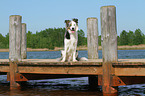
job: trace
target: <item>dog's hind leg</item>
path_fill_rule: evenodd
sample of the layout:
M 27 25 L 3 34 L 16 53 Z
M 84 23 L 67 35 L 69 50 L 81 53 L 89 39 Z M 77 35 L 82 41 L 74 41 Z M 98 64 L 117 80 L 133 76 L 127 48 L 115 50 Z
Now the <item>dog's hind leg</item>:
M 61 62 L 65 62 L 66 60 L 66 51 L 61 51 L 62 57 L 62 58 Z
M 76 52 L 74 52 L 73 55 L 73 62 L 74 62 L 78 61 L 76 59 Z
M 65 62 L 66 61 L 67 49 L 66 43 L 64 46 L 64 50 L 61 51 L 62 57 L 62 58 L 61 62 Z M 66 40 L 67 41 L 65 38 L 65 44 L 66 42 L 67 44 Z
M 78 61 L 76 59 L 78 54 L 76 50 L 76 47 L 74 50 L 72 60 L 73 58 L 73 62 L 74 62 Z

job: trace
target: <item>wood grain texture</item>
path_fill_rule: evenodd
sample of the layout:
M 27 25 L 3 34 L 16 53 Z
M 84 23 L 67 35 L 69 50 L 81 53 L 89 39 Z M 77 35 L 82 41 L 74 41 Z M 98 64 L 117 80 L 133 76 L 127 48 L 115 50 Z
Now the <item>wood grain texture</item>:
M 101 7 L 100 13 L 101 17 L 101 33 L 102 53 L 104 62 L 116 62 L 118 58 L 117 51 L 117 35 L 116 20 L 116 7 L 114 6 L 103 6 L 105 7 Z
M 11 15 L 9 18 L 9 59 L 12 61 L 20 61 L 21 59 L 21 41 L 22 27 L 21 21 L 22 17 L 18 15 Z
M 98 59 L 98 19 L 96 18 L 87 18 L 87 39 L 88 53 L 88 59 Z
M 22 35 L 21 48 L 21 57 L 22 59 L 26 59 L 27 57 L 27 42 L 26 29 L 26 24 L 24 23 L 22 23 Z
M 106 96 L 108 94 L 115 94 L 117 96 L 117 92 L 118 92 L 117 88 L 112 87 L 112 75 L 114 75 L 115 74 L 114 69 L 112 66 L 112 62 L 117 62 L 118 58 L 117 51 L 117 38 L 116 21 L 116 7 L 114 6 L 104 6 L 100 8 L 102 9 L 100 11 L 101 21 L 101 33 L 102 53 L 103 63 L 102 67 L 103 72 L 102 79 L 103 77 L 102 82 L 102 87 L 104 96 Z
M 18 72 L 28 73 L 29 75 L 29 72 L 32 73 L 44 74 L 42 73 L 49 74 L 83 74 L 83 75 L 88 74 L 88 75 L 91 74 L 93 75 L 98 74 L 102 75 L 103 73 L 104 72 L 100 70 L 104 69 L 102 67 L 102 63 L 103 65 L 102 59 L 89 59 L 88 61 L 70 62 L 59 62 L 55 59 L 24 59 L 20 62 L 16 62 L 17 66 L 18 66 L 18 70 L 16 69 Z M 118 62 L 111 64 L 113 65 L 114 73 L 115 76 L 145 76 L 145 59 L 119 59 Z M 10 72 L 10 63 L 8 59 L 0 59 L 0 73 L 5 73 Z M 71 71 L 66 71 L 66 70 L 70 70 Z M 87 70 L 86 72 L 84 71 Z M 39 69 L 41 70 L 38 70 Z M 94 71 L 95 70 L 97 71 Z

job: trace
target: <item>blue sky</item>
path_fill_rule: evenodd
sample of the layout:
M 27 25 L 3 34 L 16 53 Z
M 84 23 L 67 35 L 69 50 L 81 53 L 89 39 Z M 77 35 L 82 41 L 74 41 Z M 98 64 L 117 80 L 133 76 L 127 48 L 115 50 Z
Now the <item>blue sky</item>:
M 86 20 L 89 17 L 97 17 L 99 22 L 98 21 L 99 29 L 99 35 L 101 34 L 100 21 L 100 7 L 103 6 L 112 5 L 116 6 L 117 26 L 117 34 L 119 35 L 123 29 L 124 30 L 129 31 L 129 30 L 134 31 L 139 28 L 140 28 L 143 33 L 145 34 L 145 0 L 0 0 L 0 32 L 2 35 L 6 35 L 9 31 L 9 16 L 12 15 L 21 15 L 22 17 L 22 23 L 26 23 L 27 25 L 27 31 L 30 31 L 34 33 L 38 32 L 47 28 L 61 28 L 65 26 L 64 21 L 64 20 L 68 19 L 77 18 L 79 19 L 79 29 L 85 30 L 84 31 L 87 35 Z

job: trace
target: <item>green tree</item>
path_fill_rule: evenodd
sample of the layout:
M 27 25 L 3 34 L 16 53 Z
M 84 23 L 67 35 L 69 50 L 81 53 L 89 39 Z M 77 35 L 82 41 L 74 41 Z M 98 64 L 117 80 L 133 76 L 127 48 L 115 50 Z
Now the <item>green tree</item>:
M 85 34 L 83 30 L 81 29 L 79 30 L 78 31 L 78 46 L 87 45 L 87 38 L 85 38 Z
M 143 34 L 141 30 L 140 29 L 136 29 L 135 32 L 134 36 L 135 34 L 134 43 L 136 45 L 143 44 L 144 35 Z
M 5 38 L 1 33 L 0 35 L 0 46 L 1 50 L 3 48 L 8 48 L 9 42 L 6 42 L 10 39 L 7 40 L 7 34 Z
M 134 40 L 135 36 L 133 32 L 134 31 L 129 31 L 128 35 L 127 33 L 128 37 L 128 45 L 133 45 L 134 44 Z
M 124 30 L 123 30 L 120 35 L 119 41 L 120 43 L 120 45 L 128 45 L 128 35 L 126 31 Z

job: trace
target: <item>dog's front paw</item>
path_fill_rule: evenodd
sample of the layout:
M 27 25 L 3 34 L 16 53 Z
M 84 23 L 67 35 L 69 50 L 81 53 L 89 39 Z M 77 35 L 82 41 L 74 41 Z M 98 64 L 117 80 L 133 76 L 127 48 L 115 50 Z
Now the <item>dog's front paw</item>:
M 65 60 L 61 60 L 61 62 L 65 62 Z
M 77 60 L 73 60 L 73 62 L 77 62 Z

